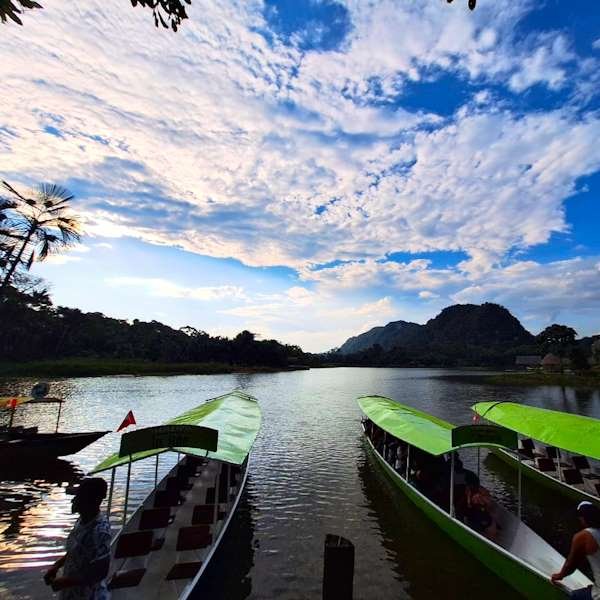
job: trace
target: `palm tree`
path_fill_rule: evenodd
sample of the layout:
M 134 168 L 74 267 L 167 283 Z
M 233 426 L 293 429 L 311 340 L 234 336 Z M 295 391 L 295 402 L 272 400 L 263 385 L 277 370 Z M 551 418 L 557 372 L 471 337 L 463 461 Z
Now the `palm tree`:
M 68 190 L 53 184 L 41 184 L 31 197 L 25 197 L 6 182 L 2 181 L 3 186 L 15 199 L 3 200 L 3 205 L 7 207 L 4 211 L 0 210 L 4 217 L 0 224 L 6 223 L 0 232 L 2 245 L 5 274 L 0 287 L 0 295 L 9 284 L 17 268 L 22 267 L 29 271 L 34 261 L 42 261 L 49 255 L 71 245 L 80 240 L 80 226 L 77 218 L 71 215 L 69 204 L 74 197 Z M 6 215 L 9 208 L 12 216 Z

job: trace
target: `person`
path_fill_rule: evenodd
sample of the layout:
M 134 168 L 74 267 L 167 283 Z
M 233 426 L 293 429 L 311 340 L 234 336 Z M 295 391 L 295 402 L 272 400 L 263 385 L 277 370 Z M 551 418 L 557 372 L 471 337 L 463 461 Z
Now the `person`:
M 558 582 L 572 573 L 583 563 L 586 558 L 590 565 L 595 583 L 592 587 L 572 592 L 571 598 L 575 600 L 600 600 L 600 509 L 588 501 L 582 501 L 577 508 L 577 514 L 583 529 L 577 533 L 573 537 L 569 554 L 560 571 L 551 575 L 552 582 Z
M 459 512 L 463 515 L 467 524 L 490 539 L 494 540 L 497 535 L 497 527 L 496 522 L 493 516 L 493 501 L 487 489 L 480 485 L 480 481 L 476 474 L 469 470 L 465 470 L 465 490 L 463 500 L 463 505 Z
M 105 480 L 101 478 L 84 478 L 76 492 L 72 501 L 72 512 L 80 515 L 66 541 L 66 554 L 57 560 L 44 576 L 45 583 L 60 593 L 61 600 L 108 600 L 110 597 L 105 580 L 109 570 L 111 533 L 108 518 L 100 512 L 101 501 L 106 497 L 107 487 Z M 62 576 L 57 575 L 62 566 Z

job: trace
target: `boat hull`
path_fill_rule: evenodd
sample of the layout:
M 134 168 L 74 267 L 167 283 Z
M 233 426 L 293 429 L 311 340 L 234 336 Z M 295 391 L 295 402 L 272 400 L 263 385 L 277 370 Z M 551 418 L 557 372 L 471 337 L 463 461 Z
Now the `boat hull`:
M 569 598 L 569 592 L 561 586 L 554 585 L 546 578 L 528 568 L 525 564 L 482 536 L 471 530 L 459 521 L 451 517 L 404 480 L 383 458 L 373 446 L 370 440 L 365 436 L 366 441 L 371 452 L 380 466 L 395 485 L 431 520 L 457 543 L 476 558 L 490 570 L 527 598 L 535 599 L 554 600 Z
M 600 506 L 600 498 L 558 480 L 530 466 L 521 461 L 522 474 L 534 481 L 561 493 L 566 496 L 576 501 L 580 501 L 585 500 L 593 502 Z M 504 462 L 512 466 L 513 468 L 518 469 L 519 461 L 515 456 L 501 449 L 491 449 L 492 454 Z
M 46 433 L 30 435 L 21 438 L 20 437 L 0 440 L 0 463 L 7 463 L 15 460 L 22 461 L 33 461 L 52 460 L 58 457 L 67 456 L 76 453 L 108 433 L 106 430 L 96 432 L 72 433 Z

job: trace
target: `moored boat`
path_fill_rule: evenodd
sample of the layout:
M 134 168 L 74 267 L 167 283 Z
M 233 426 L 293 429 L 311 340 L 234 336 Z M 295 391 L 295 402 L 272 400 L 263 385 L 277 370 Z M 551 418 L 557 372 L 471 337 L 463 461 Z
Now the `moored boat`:
M 494 454 L 513 467 L 521 467 L 523 473 L 534 480 L 576 500 L 587 500 L 600 505 L 600 440 L 600 420 L 585 416 L 540 408 L 509 402 L 481 402 L 471 406 L 475 413 L 488 421 L 510 429 L 521 435 L 518 447 L 515 451 L 497 448 L 493 450 Z
M 0 408 L 9 411 L 9 420 L 7 425 L 0 428 L 0 464 L 18 463 L 53 460 L 59 457 L 75 454 L 84 448 L 105 435 L 109 431 L 75 432 L 71 433 L 58 431 L 60 422 L 63 400 L 45 395 L 35 395 L 29 396 L 16 396 L 0 397 Z M 58 407 L 55 428 L 55 432 L 40 433 L 38 427 L 13 426 L 14 416 L 17 409 L 28 410 L 33 406 L 53 404 Z M 32 392 L 40 385 L 39 383 Z
M 114 600 L 133 598 L 186 599 L 194 590 L 220 543 L 234 514 L 246 483 L 250 453 L 260 426 L 261 417 L 260 408 L 255 398 L 237 390 L 206 402 L 161 426 L 137 430 L 123 435 L 119 452 L 109 457 L 93 469 L 92 474 L 111 470 L 111 481 L 107 510 L 110 516 L 116 467 L 127 466 L 127 480 L 121 530 L 116 533 L 111 544 L 111 564 L 109 574 L 109 585 Z M 154 488 L 130 516 L 127 511 L 132 462 L 151 459 L 156 460 Z M 166 452 L 175 452 L 182 457 L 159 483 L 157 476 L 159 456 Z
M 464 522 L 455 511 L 455 455 L 459 449 L 475 447 L 500 448 L 515 448 L 517 444 L 516 433 L 501 427 L 478 425 L 456 427 L 438 418 L 380 396 L 359 397 L 358 403 L 366 417 L 363 427 L 369 448 L 390 479 L 410 500 L 455 541 L 524 596 L 534 599 L 551 599 L 568 598 L 573 592 L 590 587 L 592 583 L 583 573 L 576 571 L 558 585 L 551 582 L 550 575 L 559 571 L 565 558 L 514 515 L 499 505 L 494 505 L 494 518 L 498 524 L 498 530 L 494 540 L 487 537 Z M 451 458 L 447 501 L 444 502 L 419 488 L 412 462 L 419 453 L 431 457 L 440 457 L 448 453 Z M 404 462 L 399 465 L 390 455 L 389 447 L 397 442 L 404 445 Z

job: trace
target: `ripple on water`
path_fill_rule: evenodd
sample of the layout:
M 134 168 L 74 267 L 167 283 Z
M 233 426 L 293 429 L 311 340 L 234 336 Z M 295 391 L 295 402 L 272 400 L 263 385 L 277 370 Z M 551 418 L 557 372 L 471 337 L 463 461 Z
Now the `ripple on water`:
M 255 444 L 246 491 L 230 529 L 196 596 L 216 600 L 266 599 L 291 600 L 321 598 L 323 540 L 327 533 L 341 534 L 355 542 L 355 598 L 366 600 L 452 598 L 481 595 L 488 600 L 515 598 L 513 592 L 452 543 L 395 490 L 367 454 L 360 435 L 357 395 L 381 393 L 456 423 L 470 422 L 469 405 L 478 400 L 508 399 L 600 416 L 600 397 L 549 388 L 518 390 L 443 380 L 441 370 L 370 369 L 343 368 L 272 374 L 212 376 L 80 378 L 55 382 L 55 393 L 68 399 L 63 408 L 62 430 L 115 429 L 130 408 L 141 426 L 162 422 L 205 400 L 238 387 L 258 397 L 263 411 L 263 426 Z M 48 593 L 40 578 L 44 568 L 58 556 L 74 520 L 66 488 L 118 446 L 119 435 L 111 433 L 68 460 L 58 461 L 53 471 L 4 473 L 0 485 L 0 598 L 13 600 L 47 597 Z M 534 528 L 563 550 L 574 523 L 564 517 L 573 506 L 526 484 L 525 515 Z M 514 509 L 516 480 L 510 468 L 482 456 L 482 480 L 502 504 Z M 133 465 L 130 512 L 154 486 L 154 463 L 150 461 Z M 34 416 L 24 410 L 17 413 L 18 422 L 52 430 L 55 416 L 47 409 Z M 113 507 L 113 526 L 119 526 L 124 502 L 125 468 L 118 471 Z M 0 386 L 0 394 L 26 392 L 34 382 L 22 381 Z M 176 457 L 161 457 L 160 476 L 168 471 Z M 462 457 L 469 467 L 477 465 L 474 451 Z

